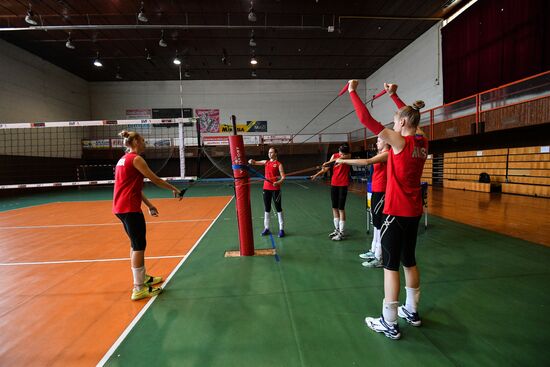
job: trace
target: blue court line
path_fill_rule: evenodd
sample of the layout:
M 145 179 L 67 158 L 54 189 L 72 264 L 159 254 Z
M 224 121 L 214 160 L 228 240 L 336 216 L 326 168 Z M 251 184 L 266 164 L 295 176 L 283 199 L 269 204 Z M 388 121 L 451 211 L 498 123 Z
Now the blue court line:
M 275 259 L 278 263 L 280 260 L 280 259 L 277 253 L 277 249 L 276 248 L 274 239 L 272 233 L 270 232 L 269 234 L 272 246 L 272 247 L 275 251 Z

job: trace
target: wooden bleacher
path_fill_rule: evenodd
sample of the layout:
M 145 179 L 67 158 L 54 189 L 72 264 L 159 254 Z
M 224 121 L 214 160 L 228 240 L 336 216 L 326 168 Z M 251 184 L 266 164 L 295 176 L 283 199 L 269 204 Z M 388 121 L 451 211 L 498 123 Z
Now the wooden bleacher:
M 546 152 L 547 147 L 527 147 L 523 148 L 509 148 L 449 153 L 444 154 L 443 186 L 448 188 L 487 192 L 502 190 L 501 192 L 534 196 L 550 197 L 550 153 Z M 479 183 L 479 175 L 483 172 L 489 173 L 492 183 Z

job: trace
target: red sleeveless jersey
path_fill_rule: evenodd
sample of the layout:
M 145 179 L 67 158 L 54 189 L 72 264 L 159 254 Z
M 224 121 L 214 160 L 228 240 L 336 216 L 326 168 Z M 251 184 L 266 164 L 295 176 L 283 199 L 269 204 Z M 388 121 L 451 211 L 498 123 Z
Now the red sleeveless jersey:
M 420 216 L 423 210 L 422 205 L 422 198 L 420 182 L 423 169 L 428 153 L 428 141 L 423 135 L 416 135 L 412 136 L 405 136 L 405 146 L 399 154 L 394 154 L 393 149 L 390 149 L 387 165 L 387 182 L 385 200 L 384 214 L 407 217 L 413 217 Z
M 134 167 L 133 162 L 134 158 L 138 155 L 135 153 L 129 153 L 120 158 L 116 166 L 115 173 L 115 179 L 113 199 L 113 213 L 117 214 L 122 213 L 137 212 L 141 212 L 143 180 L 144 176 Z
M 331 180 L 331 186 L 349 186 L 349 181 L 350 165 L 344 164 L 335 164 L 333 167 L 333 172 Z M 331 159 L 337 159 L 343 156 L 339 153 L 334 153 Z
M 372 192 L 386 192 L 387 176 L 387 163 L 385 162 L 377 163 L 372 165 L 374 170 L 372 178 Z
M 274 161 L 268 160 L 265 165 L 265 177 L 270 182 L 264 181 L 263 190 L 280 190 L 280 186 L 275 186 L 271 183 L 280 180 L 280 173 L 279 169 L 280 165 L 280 162 L 276 160 Z

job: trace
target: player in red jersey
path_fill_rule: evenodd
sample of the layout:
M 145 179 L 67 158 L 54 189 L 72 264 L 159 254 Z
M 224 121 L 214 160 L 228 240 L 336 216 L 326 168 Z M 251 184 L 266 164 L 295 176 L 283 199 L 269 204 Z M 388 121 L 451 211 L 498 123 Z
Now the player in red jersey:
M 384 272 L 384 298 L 381 318 L 366 317 L 365 322 L 372 330 L 379 332 L 392 339 L 399 339 L 401 335 L 397 321 L 398 315 L 414 326 L 421 326 L 421 320 L 417 310 L 420 293 L 420 278 L 415 256 L 416 241 L 418 225 L 423 210 L 420 180 L 427 155 L 428 142 L 425 136 L 417 134 L 420 117 L 420 109 L 424 107 L 424 101 L 417 101 L 411 107 L 404 104 L 396 94 L 397 84 L 384 84 L 384 87 L 399 109 L 394 115 L 394 123 L 393 130 L 384 127 L 372 117 L 356 92 L 358 82 L 350 79 L 348 90 L 357 115 L 362 124 L 375 134 L 391 145 L 388 157 L 387 170 L 387 181 L 384 211 L 386 218 L 381 231 Z M 400 287 L 399 268 L 400 262 L 404 267 L 406 285 L 406 303 L 400 307 L 398 303 Z
M 265 165 L 265 178 L 263 187 L 264 213 L 264 229 L 261 234 L 262 236 L 270 234 L 270 221 L 271 201 L 273 200 L 278 215 L 279 229 L 278 237 L 283 237 L 285 236 L 282 206 L 281 187 L 286 177 L 282 163 L 278 161 L 278 150 L 272 146 L 268 152 L 269 160 L 256 161 L 251 158 L 248 163 L 252 165 Z
M 387 179 L 386 164 L 388 157 L 390 146 L 379 137 L 376 144 L 378 150 L 378 154 L 372 158 L 366 159 L 346 159 L 338 158 L 336 164 L 360 165 L 358 166 L 373 165 L 371 210 L 373 226 L 373 237 L 370 250 L 368 252 L 360 254 L 359 257 L 366 260 L 361 265 L 371 268 L 379 268 L 383 266 L 382 259 L 381 236 L 380 238 L 381 229 L 384 218 L 383 212 Z
M 145 150 L 145 142 L 142 136 L 135 132 L 122 131 L 119 135 L 124 138 L 124 144 L 127 148 L 127 153 L 118 161 L 115 171 L 115 179 L 113 199 L 113 213 L 120 219 L 131 242 L 131 250 L 130 255 L 134 284 L 131 299 L 136 300 L 154 296 L 162 292 L 162 287 L 151 287 L 163 281 L 162 277 L 157 277 L 146 274 L 144 262 L 144 254 L 146 247 L 146 225 L 141 206 L 142 201 L 148 208 L 151 216 L 158 216 L 158 210 L 147 198 L 142 191 L 144 177 L 150 179 L 155 185 L 172 191 L 175 197 L 180 196 L 180 190 L 159 178 L 155 173 L 151 171 L 144 159 L 139 154 Z
M 323 163 L 322 168 L 319 172 L 312 176 L 311 179 L 313 180 L 325 173 L 333 166 L 333 172 L 331 180 L 331 197 L 333 217 L 334 231 L 329 234 L 330 238 L 335 241 L 339 241 L 344 239 L 344 233 L 346 217 L 345 207 L 350 177 L 350 166 L 346 165 L 334 165 L 337 159 L 342 158 L 351 158 L 349 145 L 345 143 L 339 147 L 339 152 L 332 155 L 329 161 Z

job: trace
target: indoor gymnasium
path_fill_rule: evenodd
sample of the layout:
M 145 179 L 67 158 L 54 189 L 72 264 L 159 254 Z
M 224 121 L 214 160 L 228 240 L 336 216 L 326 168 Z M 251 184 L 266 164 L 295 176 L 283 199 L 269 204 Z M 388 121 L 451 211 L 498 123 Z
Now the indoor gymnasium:
M 1 0 L 0 5 L 0 266 L 3 288 L 0 304 L 0 366 L 188 366 L 192 367 L 421 366 L 550 366 L 548 316 L 550 301 L 550 2 L 542 0 L 397 0 L 393 1 L 263 0 Z

